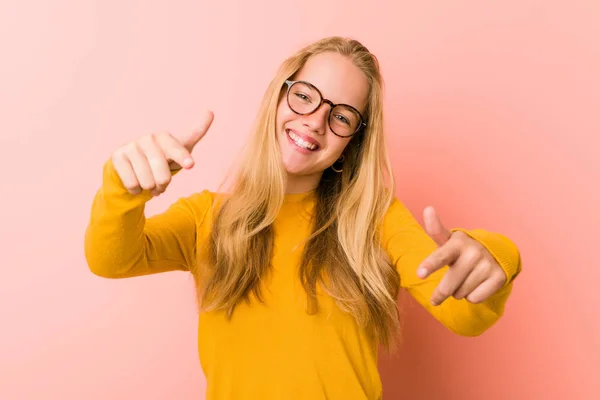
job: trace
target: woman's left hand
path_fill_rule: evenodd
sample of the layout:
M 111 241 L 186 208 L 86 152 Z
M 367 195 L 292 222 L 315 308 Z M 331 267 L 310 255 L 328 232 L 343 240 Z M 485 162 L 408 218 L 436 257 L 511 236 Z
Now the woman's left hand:
M 421 278 L 425 278 L 433 272 L 447 265 L 450 267 L 435 290 L 431 298 L 431 303 L 436 306 L 442 304 L 450 295 L 456 299 L 466 298 L 470 303 L 479 303 L 485 300 L 499 290 L 506 283 L 506 274 L 492 255 L 482 244 L 460 231 L 452 232 L 445 228 L 433 207 L 427 207 L 424 211 L 424 222 L 426 233 L 438 244 L 438 249 L 424 260 L 417 271 L 417 275 Z

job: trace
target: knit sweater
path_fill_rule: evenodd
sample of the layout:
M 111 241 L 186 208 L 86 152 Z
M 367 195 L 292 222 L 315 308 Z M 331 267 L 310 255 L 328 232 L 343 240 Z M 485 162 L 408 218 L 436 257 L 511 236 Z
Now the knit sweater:
M 306 314 L 306 295 L 299 280 L 298 269 L 303 247 L 294 248 L 311 233 L 310 214 L 315 201 L 314 192 L 299 194 L 288 194 L 274 224 L 275 239 L 270 272 L 265 278 L 262 303 L 252 297 L 249 303 L 241 302 L 229 320 L 223 311 L 200 312 L 199 317 L 198 344 L 200 362 L 207 380 L 207 399 L 290 399 L 381 399 L 382 388 L 377 366 L 377 347 L 352 315 L 341 310 L 329 295 L 322 291 L 318 292 L 319 311 L 313 315 Z M 145 205 L 152 197 L 148 192 L 132 196 L 122 184 L 112 164 L 109 160 L 104 167 L 102 184 L 94 199 L 85 239 L 85 252 L 89 268 L 97 275 L 108 278 L 124 278 L 177 270 L 189 272 L 196 262 L 197 249 L 206 248 L 213 221 L 212 207 L 217 194 L 206 190 L 179 199 L 162 213 L 145 218 Z M 422 279 L 416 275 L 417 266 L 438 247 L 401 201 L 395 198 L 388 210 L 383 223 L 381 244 L 400 276 L 401 287 L 406 290 L 439 322 L 455 333 L 467 336 L 479 335 L 495 323 L 502 315 L 515 278 L 521 269 L 521 259 L 517 247 L 506 236 L 480 229 L 470 230 L 460 229 L 487 248 L 505 272 L 507 279 L 503 287 L 484 302 L 473 304 L 464 299 L 458 300 L 451 297 L 438 306 L 430 304 L 430 297 L 449 267 L 445 267 Z

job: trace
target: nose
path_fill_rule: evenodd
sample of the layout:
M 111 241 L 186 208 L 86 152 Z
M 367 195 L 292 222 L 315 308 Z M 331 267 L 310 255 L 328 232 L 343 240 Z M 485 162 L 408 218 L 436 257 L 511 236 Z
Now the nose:
M 323 136 L 326 133 L 329 115 L 330 110 L 331 106 L 324 101 L 317 110 L 312 113 L 308 115 L 304 115 L 302 121 L 304 126 L 313 131 Z

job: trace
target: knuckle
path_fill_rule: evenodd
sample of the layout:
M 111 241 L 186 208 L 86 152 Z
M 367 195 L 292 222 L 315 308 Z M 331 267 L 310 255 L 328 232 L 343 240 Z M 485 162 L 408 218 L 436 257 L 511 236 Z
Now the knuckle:
M 457 239 L 459 240 L 463 240 L 469 236 L 462 231 L 458 230 L 454 232 L 453 232 L 452 236 Z
M 482 247 L 479 245 L 474 245 L 470 247 L 470 251 L 473 257 L 480 258 L 484 255 L 483 254 Z
M 475 262 L 480 260 L 482 256 L 481 252 L 478 248 L 474 247 L 470 247 L 465 250 L 464 255 L 465 260 L 466 260 L 470 262 Z
M 463 245 L 466 243 L 469 238 L 469 236 L 463 232 L 461 231 L 456 231 L 452 234 L 451 238 L 452 240 L 457 242 Z
M 169 176 L 165 177 L 160 177 L 156 179 L 156 183 L 158 187 L 166 187 L 171 181 L 171 177 Z
M 129 156 L 138 153 L 140 149 L 137 141 L 134 141 L 124 146 L 122 152 L 123 150 L 124 155 Z
M 147 157 L 148 162 L 150 166 L 156 167 L 160 167 L 164 164 L 166 163 L 166 159 L 156 155 L 157 156 L 151 156 Z
M 479 295 L 471 293 L 472 294 L 467 295 L 466 298 L 470 303 L 477 304 L 483 301 L 483 300 Z
M 166 132 L 164 132 L 154 133 L 153 138 L 154 142 L 161 148 L 164 148 L 167 143 L 171 142 L 173 137 L 170 133 Z
M 487 276 L 491 271 L 492 273 L 492 264 L 489 260 L 485 259 L 484 259 L 479 263 L 479 267 Z
M 164 131 L 162 132 L 158 132 L 153 135 L 153 137 L 158 138 L 165 138 L 172 137 L 172 135 L 168 132 Z
M 441 265 L 448 265 L 450 261 L 450 255 L 446 253 L 440 252 L 433 257 L 432 258 L 433 263 Z
M 502 271 L 496 275 L 496 286 L 495 284 L 496 290 L 501 289 L 504 284 L 505 284 L 507 279 L 505 273 Z
M 125 156 L 123 147 L 121 147 L 114 151 L 111 157 L 113 162 L 115 161 L 119 161 L 123 160 L 124 156 Z
M 458 300 L 462 299 L 464 296 L 464 291 L 460 290 L 459 290 L 453 294 L 452 297 Z
M 153 142 L 156 136 L 156 134 L 154 133 L 150 133 L 139 138 L 138 141 L 141 143 L 149 143 Z
M 156 186 L 154 182 L 147 181 L 140 184 L 141 187 L 145 190 L 154 190 Z
M 134 183 L 126 182 L 128 183 L 124 183 L 124 187 L 129 191 L 132 191 L 139 190 L 139 185 Z
M 443 286 L 438 289 L 438 293 L 440 298 L 446 298 L 452 295 L 452 291 L 447 286 Z
M 135 142 L 135 146 L 137 150 L 144 154 L 147 153 L 148 149 L 151 149 L 154 144 L 154 139 L 152 135 L 147 135 L 142 137 Z

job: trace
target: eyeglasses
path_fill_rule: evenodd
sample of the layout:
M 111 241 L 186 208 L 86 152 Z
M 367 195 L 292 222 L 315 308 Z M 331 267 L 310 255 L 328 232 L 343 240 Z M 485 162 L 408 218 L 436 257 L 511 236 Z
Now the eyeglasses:
M 328 99 L 324 99 L 320 91 L 313 85 L 304 81 L 295 81 L 285 80 L 288 87 L 286 96 L 288 105 L 293 112 L 300 115 L 310 115 L 320 108 L 323 103 L 328 103 L 331 107 L 328 120 L 330 128 L 334 134 L 340 137 L 349 137 L 359 132 L 362 128 L 367 126 L 358 110 L 350 105 L 342 104 L 335 104 Z

